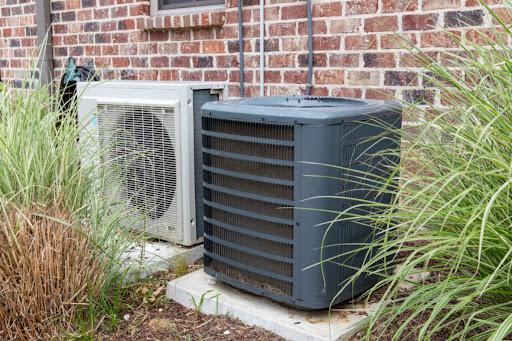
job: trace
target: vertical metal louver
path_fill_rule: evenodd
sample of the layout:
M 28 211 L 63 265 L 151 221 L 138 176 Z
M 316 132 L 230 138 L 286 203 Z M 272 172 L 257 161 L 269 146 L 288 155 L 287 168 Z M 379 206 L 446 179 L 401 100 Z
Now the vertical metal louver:
M 259 123 L 203 117 L 203 178 L 205 210 L 205 264 L 226 276 L 253 286 L 281 295 L 292 296 L 293 269 L 294 187 L 293 183 L 294 171 L 294 129 L 293 125 Z
M 120 202 L 128 202 L 130 206 L 134 208 L 134 217 L 139 228 L 153 235 L 162 235 L 175 240 L 181 240 L 181 230 L 177 228 L 178 220 L 176 193 L 177 184 L 176 165 L 177 161 L 176 148 L 175 113 L 173 107 L 167 107 L 135 105 L 101 104 L 97 108 L 98 125 L 101 143 L 105 147 L 104 154 L 104 160 L 111 170 L 113 177 L 112 182 L 119 182 L 113 187 Z

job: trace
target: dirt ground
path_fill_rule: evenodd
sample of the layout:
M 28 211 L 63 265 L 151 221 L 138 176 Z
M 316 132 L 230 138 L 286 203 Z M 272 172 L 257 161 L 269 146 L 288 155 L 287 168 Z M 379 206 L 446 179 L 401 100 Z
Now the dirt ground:
M 100 332 L 99 339 L 113 341 L 124 340 L 128 341 L 159 340 L 250 340 L 280 341 L 284 339 L 272 333 L 259 328 L 245 325 L 237 319 L 229 317 L 205 315 L 195 310 L 186 308 L 175 302 L 166 298 L 165 294 L 167 282 L 178 276 L 171 271 L 159 273 L 144 281 L 136 284 L 128 290 L 123 300 L 124 304 L 121 313 L 121 321 L 115 330 Z M 201 267 L 200 263 L 189 267 L 188 272 L 193 271 Z
M 146 280 L 135 284 L 127 290 L 126 294 L 123 298 L 123 308 L 121 312 L 121 323 L 113 330 L 100 332 L 97 339 L 112 341 L 125 340 L 129 341 L 160 340 L 209 340 L 258 341 L 262 340 L 275 341 L 284 339 L 270 332 L 260 328 L 246 325 L 237 319 L 225 316 L 218 316 L 206 315 L 195 310 L 186 308 L 175 302 L 167 299 L 165 295 L 167 282 L 178 277 L 173 271 L 159 272 Z M 378 323 L 370 338 L 371 341 L 391 341 L 394 333 L 409 316 L 403 315 L 386 330 L 378 327 L 383 323 Z M 203 264 L 197 263 L 181 271 L 181 275 L 201 268 Z M 350 338 L 349 341 L 358 341 L 364 339 L 366 330 L 363 330 Z M 382 295 L 385 289 L 381 288 L 370 298 L 370 302 L 378 301 Z M 401 341 L 410 341 L 417 340 L 416 333 L 412 332 L 407 336 L 402 337 Z M 414 320 L 414 325 L 420 326 L 428 317 L 420 316 Z M 440 341 L 446 339 L 441 335 L 434 335 L 433 341 Z

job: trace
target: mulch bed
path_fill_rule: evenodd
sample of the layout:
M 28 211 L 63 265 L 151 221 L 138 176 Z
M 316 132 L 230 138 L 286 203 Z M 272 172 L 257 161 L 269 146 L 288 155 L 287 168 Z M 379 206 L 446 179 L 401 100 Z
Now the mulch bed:
M 257 327 L 248 326 L 237 319 L 221 315 L 217 316 L 203 314 L 195 310 L 186 308 L 177 303 L 166 298 L 165 293 L 167 282 L 177 277 L 174 273 L 170 271 L 157 273 L 149 279 L 131 287 L 123 299 L 123 309 L 121 313 L 122 320 L 114 331 L 101 331 L 98 339 L 115 341 L 122 340 L 133 341 L 152 340 L 250 340 L 280 341 L 284 339 L 270 332 Z M 198 263 L 189 267 L 189 272 L 196 270 L 202 266 Z
M 107 340 L 185 340 L 283 340 L 282 338 L 260 328 L 248 326 L 236 319 L 223 316 L 214 316 L 202 314 L 184 307 L 173 301 L 169 301 L 164 304 L 160 304 L 142 312 L 135 312 L 128 322 L 122 322 L 118 330 L 102 339 Z

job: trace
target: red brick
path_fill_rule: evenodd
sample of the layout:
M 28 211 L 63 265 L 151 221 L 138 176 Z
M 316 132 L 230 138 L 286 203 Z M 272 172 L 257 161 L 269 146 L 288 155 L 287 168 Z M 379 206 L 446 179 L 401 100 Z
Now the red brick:
M 388 68 L 395 67 L 396 65 L 395 57 L 393 53 L 365 53 L 363 56 L 364 67 L 377 68 Z
M 307 38 L 303 37 L 295 37 L 293 38 L 284 38 L 280 41 L 282 41 L 282 50 L 285 51 L 289 51 L 306 50 L 307 48 Z
M 438 59 L 438 52 L 428 52 L 424 53 L 414 52 L 408 52 L 400 54 L 400 58 L 399 65 L 401 67 L 420 67 L 424 66 L 429 63 L 429 59 L 435 61 Z
M 382 0 L 382 10 L 384 13 L 395 12 L 399 12 L 414 11 L 418 9 L 418 0 Z
M 204 41 L 203 44 L 203 52 L 206 53 L 224 53 L 226 49 L 225 50 L 225 45 L 223 41 Z
M 355 98 L 362 98 L 362 89 L 360 88 L 346 88 L 340 87 L 342 88 L 336 88 L 332 90 L 332 96 L 346 97 Z
M 437 32 L 425 32 L 421 34 L 421 47 L 445 47 L 447 48 L 458 47 L 460 43 L 460 39 L 461 33 L 458 31 L 449 31 L 451 32 L 443 31 Z
M 174 67 L 190 67 L 191 59 L 190 57 L 186 56 L 177 56 L 171 58 L 171 66 Z
M 66 3 L 65 8 L 68 9 L 79 9 L 81 6 L 81 1 L 79 0 L 67 0 Z
M 92 10 L 80 10 L 82 11 L 77 11 L 77 20 L 80 21 L 90 20 L 93 18 L 93 14 Z
M 315 51 L 322 50 L 339 50 L 340 48 L 340 37 L 332 36 L 328 36 L 330 37 L 313 37 L 313 48 Z
M 379 84 L 380 78 L 379 72 L 375 71 L 348 71 L 347 76 L 347 84 L 358 86 L 371 86 Z
M 461 0 L 424 0 L 423 3 L 422 9 L 425 10 L 441 9 L 452 8 L 456 8 L 460 7 L 461 3 Z
M 104 45 L 101 47 L 102 55 L 119 55 L 118 46 L 108 45 Z
M 365 32 L 377 32 L 396 31 L 398 27 L 398 21 L 396 16 L 380 16 L 376 17 L 369 18 L 365 20 L 364 28 Z
M 382 89 L 378 88 L 380 89 L 367 89 L 366 92 L 365 98 L 369 99 L 388 100 L 395 98 L 396 94 L 395 90 L 387 89 Z
M 295 65 L 295 59 L 294 55 L 288 54 L 273 54 L 269 55 L 269 61 L 268 66 L 271 67 L 283 68 L 284 67 L 294 67 Z
M 465 5 L 465 7 L 474 7 L 479 6 L 481 5 L 480 0 L 466 0 Z M 487 5 L 492 5 L 503 4 L 504 2 L 504 0 L 487 0 L 485 1 Z
M 327 87 L 323 87 L 315 86 L 311 89 L 311 95 L 316 96 L 328 96 L 329 94 L 329 90 Z
M 359 32 L 361 21 L 359 18 L 343 18 L 345 19 L 336 20 L 332 20 L 331 23 L 331 33 L 335 34 L 342 33 L 355 33 Z
M 197 81 L 201 80 L 201 72 L 199 71 L 192 71 L 182 70 L 181 72 L 180 70 L 181 79 L 187 81 Z
M 426 30 L 433 29 L 436 25 L 438 21 L 438 14 L 419 14 L 417 15 L 404 15 L 402 19 L 402 25 L 404 31 L 417 30 Z
M 479 29 L 471 29 L 464 33 L 467 41 L 480 45 L 491 45 L 499 41 L 507 41 L 507 34 L 501 28 L 495 29 L 490 29 L 483 28 Z
M 347 68 L 352 67 L 358 67 L 359 65 L 359 54 L 331 54 L 329 58 L 329 66 L 332 67 L 343 67 Z
M 66 35 L 68 36 L 64 36 L 63 40 L 63 44 L 66 45 L 75 45 L 79 42 L 78 41 L 77 35 Z
M 350 0 L 345 3 L 345 14 L 350 15 L 369 14 L 376 13 L 378 9 L 378 0 Z
M 159 56 L 157 57 L 151 57 L 150 62 L 151 67 L 169 67 L 169 58 L 166 56 Z
M 507 7 L 503 8 L 494 8 L 493 10 L 494 12 L 500 20 L 509 25 L 512 23 L 512 11 Z M 493 18 L 493 22 L 497 24 L 497 20 Z
M 133 19 L 123 19 L 125 20 L 118 21 L 118 29 L 125 30 L 131 30 L 135 29 L 135 20 Z
M 176 70 L 159 70 L 159 79 L 162 80 L 179 80 L 179 72 Z
M 271 36 L 288 36 L 295 35 L 296 33 L 296 24 L 294 23 L 278 23 L 274 24 L 269 25 L 269 31 Z
M 265 71 L 264 74 L 266 83 L 281 83 L 282 81 L 281 72 L 279 71 Z
M 207 81 L 226 81 L 228 77 L 227 72 L 228 71 L 222 70 L 206 70 L 204 74 L 204 80 Z
M 317 20 L 313 21 L 313 34 L 326 34 L 327 32 L 327 25 L 325 21 L 326 20 Z M 308 30 L 307 27 L 307 22 L 300 22 L 298 25 L 298 34 L 301 35 L 307 35 Z
M 131 57 L 130 60 L 132 67 L 141 67 L 145 68 L 148 67 L 148 58 L 146 57 Z
M 345 39 L 345 46 L 347 50 L 361 50 L 376 49 L 377 47 L 377 37 L 374 35 L 357 35 L 353 36 L 346 36 Z
M 115 67 L 120 67 L 120 68 L 124 67 L 128 67 L 130 64 L 130 59 L 126 57 L 115 57 L 113 58 L 112 59 L 112 66 Z
M 305 18 L 306 16 L 306 5 L 304 4 L 299 4 L 301 5 L 286 6 L 281 8 L 281 19 L 286 20 L 301 18 Z
M 307 72 L 305 71 L 285 71 L 283 77 L 285 83 L 289 83 L 304 84 L 307 82 Z
M 271 21 L 280 19 L 279 18 L 279 9 L 281 9 L 277 6 L 270 7 L 266 6 L 265 7 L 264 12 L 265 20 Z
M 130 16 L 138 16 L 149 15 L 149 3 L 141 3 L 143 4 L 138 4 L 130 7 L 130 11 L 129 12 Z
M 237 67 L 239 66 L 239 62 L 238 57 L 237 55 L 222 55 L 216 57 L 217 64 L 216 64 L 218 68 L 228 68 Z
M 127 17 L 128 15 L 128 6 L 116 6 L 111 9 L 111 17 L 114 18 Z
M 385 35 L 381 35 L 380 40 L 382 49 L 398 49 L 400 48 L 407 49 L 411 48 L 417 44 L 416 34 L 387 34 Z
M 343 72 L 342 70 L 315 70 L 314 73 L 314 80 L 315 84 L 342 84 L 344 83 L 344 79 Z
M 198 42 L 182 42 L 180 48 L 180 52 L 184 54 L 200 53 L 200 43 Z
M 326 17 L 341 16 L 342 12 L 342 2 L 340 1 L 335 1 L 337 2 L 313 4 L 313 8 L 313 12 L 312 10 L 313 17 Z

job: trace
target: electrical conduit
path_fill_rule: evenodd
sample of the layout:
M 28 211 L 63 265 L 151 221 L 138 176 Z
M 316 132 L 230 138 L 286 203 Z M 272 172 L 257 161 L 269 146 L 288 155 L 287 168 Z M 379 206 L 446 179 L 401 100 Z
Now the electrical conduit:
M 264 49 L 264 37 L 265 31 L 264 10 L 264 6 L 265 0 L 260 0 L 260 35 L 259 39 L 260 55 L 260 95 L 262 98 L 265 94 L 264 89 L 264 84 L 265 80 L 264 75 L 265 60 Z
M 243 7 L 242 0 L 238 0 L 238 24 L 239 46 L 239 85 L 240 91 L 239 96 L 244 98 L 244 55 L 243 32 L 243 16 L 242 11 Z
M 308 67 L 307 78 L 306 91 L 306 95 L 311 95 L 312 84 L 313 72 L 313 41 L 312 12 L 312 5 L 311 0 L 306 0 L 307 14 L 307 20 L 308 42 Z

